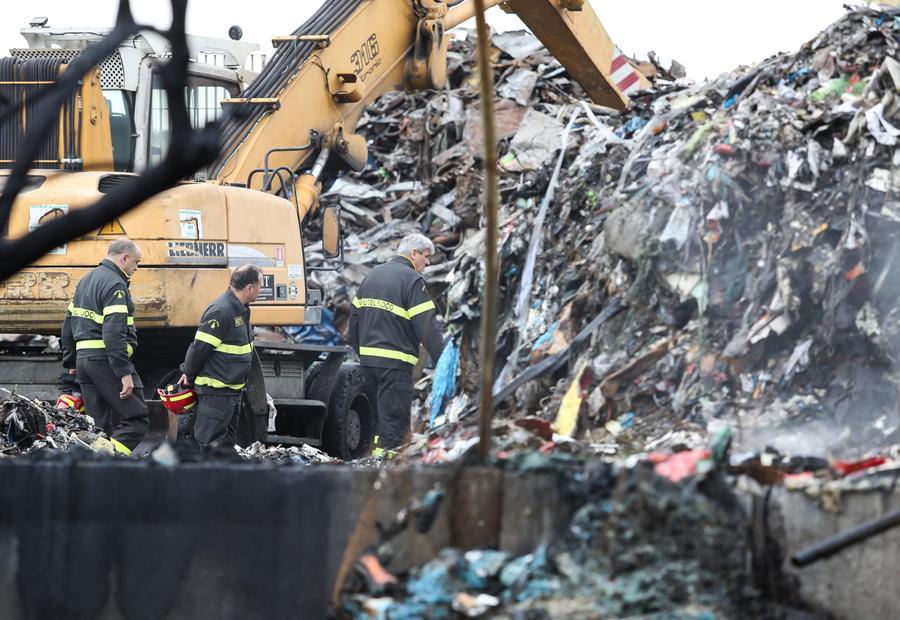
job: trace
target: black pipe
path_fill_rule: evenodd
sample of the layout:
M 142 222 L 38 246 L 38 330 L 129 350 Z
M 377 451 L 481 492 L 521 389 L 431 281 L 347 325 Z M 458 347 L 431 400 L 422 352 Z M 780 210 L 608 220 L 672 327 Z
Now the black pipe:
M 851 546 L 894 527 L 900 524 L 900 508 L 880 517 L 855 526 L 824 539 L 797 552 L 792 558 L 792 563 L 798 567 L 803 567 L 830 556 L 847 547 Z

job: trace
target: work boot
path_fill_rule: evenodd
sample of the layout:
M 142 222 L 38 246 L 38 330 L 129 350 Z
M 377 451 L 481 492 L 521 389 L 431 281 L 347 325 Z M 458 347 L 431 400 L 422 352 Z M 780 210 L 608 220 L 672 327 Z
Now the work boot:
M 373 449 L 371 455 L 374 458 L 381 460 L 391 460 L 397 453 L 395 450 L 379 447 L 379 436 L 375 435 L 373 442 Z
M 132 450 L 122 443 L 114 438 L 111 438 L 111 442 L 113 446 L 113 449 L 116 454 L 120 454 L 124 456 L 128 456 L 132 455 Z

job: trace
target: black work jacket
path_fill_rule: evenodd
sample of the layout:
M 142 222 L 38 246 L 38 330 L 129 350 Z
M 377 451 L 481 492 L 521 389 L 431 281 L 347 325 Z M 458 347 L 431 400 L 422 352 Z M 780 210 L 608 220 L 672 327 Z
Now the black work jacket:
M 243 388 L 250 371 L 252 360 L 252 332 L 249 307 L 243 305 L 230 288 L 206 308 L 202 316 L 195 338 L 189 347 L 181 369 L 191 380 L 199 393 L 232 393 Z
M 439 358 L 443 347 L 440 329 L 437 323 L 435 305 L 427 292 L 423 277 L 417 272 L 408 258 L 400 255 L 375 268 L 367 274 L 352 302 L 354 307 L 350 321 L 350 337 L 352 345 L 359 355 L 362 365 L 385 368 L 413 368 L 418 361 L 419 345 L 420 341 L 435 361 Z
M 134 323 L 134 305 L 129 289 L 129 278 L 112 260 L 104 259 L 99 265 L 85 276 L 78 284 L 64 320 L 61 337 L 64 368 L 75 368 L 76 356 L 89 359 L 107 360 L 115 376 L 120 377 L 136 373 L 130 358 L 137 347 L 137 338 Z

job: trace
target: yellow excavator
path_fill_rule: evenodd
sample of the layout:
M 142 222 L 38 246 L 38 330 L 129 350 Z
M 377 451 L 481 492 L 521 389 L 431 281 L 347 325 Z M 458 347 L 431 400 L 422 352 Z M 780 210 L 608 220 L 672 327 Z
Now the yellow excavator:
M 239 69 L 253 47 L 233 41 L 193 40 L 193 50 L 221 53 L 226 60 L 217 67 L 191 62 L 186 98 L 193 124 L 200 126 L 222 115 L 223 148 L 217 160 L 196 178 L 161 193 L 92 234 L 71 241 L 0 284 L 0 333 L 57 334 L 77 282 L 101 260 L 110 241 L 125 234 L 140 245 L 144 259 L 131 284 L 139 342 L 135 363 L 149 394 L 169 380 L 187 348 L 203 308 L 226 287 L 231 268 L 250 262 L 263 268 L 265 285 L 252 310 L 255 326 L 318 324 L 324 292 L 309 287 L 304 256 L 304 221 L 321 216 L 323 255 L 339 268 L 341 256 L 340 214 L 337 207 L 318 208 L 324 184 L 345 169 L 364 170 L 368 161 L 366 140 L 354 129 L 367 104 L 394 89 L 441 89 L 446 86 L 449 30 L 475 15 L 472 0 L 325 0 L 320 9 L 294 33 L 272 39 L 277 52 L 257 76 Z M 105 59 L 60 112 L 58 126 L 45 145 L 12 209 L 7 235 L 17 239 L 48 219 L 89 205 L 163 157 L 167 147 L 167 102 L 154 70 L 166 52 L 148 37 L 133 40 Z M 242 445 L 255 440 L 319 445 L 344 458 L 356 458 L 369 452 L 378 417 L 371 389 L 344 347 L 257 342 L 245 408 L 237 430 Z M 648 84 L 620 54 L 586 0 L 506 0 L 501 8 L 517 14 L 597 104 L 622 109 L 631 91 Z M 28 95 L 52 80 L 77 53 L 91 43 L 91 34 L 35 23 L 25 34 L 30 46 L 0 61 L 0 92 L 24 98 L 21 116 L 0 129 L 0 167 L 10 168 L 28 120 Z M 54 384 L 60 369 L 58 360 L 33 351 L 0 353 L 0 384 L 55 397 Z M 150 401 L 151 412 L 161 412 L 158 401 Z M 239 106 L 243 114 L 227 114 Z M 486 0 L 490 8 L 502 2 Z

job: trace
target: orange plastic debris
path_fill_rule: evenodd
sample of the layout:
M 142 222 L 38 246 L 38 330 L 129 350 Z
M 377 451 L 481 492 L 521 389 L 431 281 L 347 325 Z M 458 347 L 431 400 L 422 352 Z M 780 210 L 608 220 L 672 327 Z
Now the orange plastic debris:
M 390 573 L 383 567 L 375 554 L 368 551 L 360 557 L 358 561 L 359 566 L 365 571 L 371 583 L 377 586 L 383 587 L 389 584 L 397 583 L 398 579 Z

